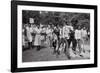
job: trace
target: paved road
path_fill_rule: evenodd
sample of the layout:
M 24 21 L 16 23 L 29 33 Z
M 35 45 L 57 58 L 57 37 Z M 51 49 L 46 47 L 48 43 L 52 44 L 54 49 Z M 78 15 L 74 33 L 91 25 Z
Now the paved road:
M 62 52 L 61 53 L 58 57 L 56 54 L 53 54 L 53 49 L 51 48 L 47 48 L 43 47 L 45 48 L 41 48 L 41 50 L 37 51 L 37 49 L 35 48 L 24 50 L 22 54 L 22 58 L 23 62 L 27 62 L 40 61 L 49 61 L 62 60 L 68 60 L 67 56 Z M 74 60 L 78 59 L 76 60 L 81 59 L 89 59 L 90 57 L 90 49 L 89 45 L 85 45 L 85 49 L 86 51 L 87 52 L 83 53 L 83 57 L 82 57 L 77 54 L 75 55 L 71 49 L 70 47 L 70 53 L 72 61 L 73 60 Z

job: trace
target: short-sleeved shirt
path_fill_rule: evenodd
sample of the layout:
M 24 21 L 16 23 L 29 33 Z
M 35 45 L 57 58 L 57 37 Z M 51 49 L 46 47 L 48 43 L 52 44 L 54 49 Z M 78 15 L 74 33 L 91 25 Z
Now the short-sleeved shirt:
M 76 29 L 75 32 L 75 39 L 81 39 L 82 35 L 81 34 L 81 30 Z
M 82 37 L 86 37 L 87 35 L 87 31 L 82 29 L 81 31 L 82 33 Z
M 68 26 L 67 25 L 63 27 L 63 38 L 67 37 L 68 39 L 69 37 L 69 33 L 70 31 Z

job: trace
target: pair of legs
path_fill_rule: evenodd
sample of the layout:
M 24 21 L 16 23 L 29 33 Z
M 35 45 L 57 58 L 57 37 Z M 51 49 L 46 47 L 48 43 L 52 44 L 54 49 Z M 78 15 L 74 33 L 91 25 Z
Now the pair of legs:
M 57 43 L 59 44 L 58 49 L 59 51 L 64 50 L 65 53 L 66 49 L 65 51 L 66 42 L 66 39 L 64 38 L 60 38 L 59 42 Z
M 36 46 L 38 52 L 40 49 L 41 49 L 39 44 L 38 46 Z
M 60 47 L 62 46 L 63 48 L 62 49 L 64 50 L 64 54 L 68 57 L 68 59 L 72 58 L 70 56 L 70 52 L 68 46 L 69 46 L 68 41 L 69 40 L 65 37 L 66 38 L 62 38 L 59 40 L 59 44 L 58 51 L 60 51 Z
M 40 45 L 34 45 L 34 49 L 35 47 L 38 52 L 41 48 Z
M 84 53 L 85 51 L 84 46 L 87 41 L 88 41 L 87 38 L 88 37 L 83 37 L 82 40 L 83 45 L 82 50 Z
M 72 38 L 69 38 L 68 43 L 68 48 L 70 48 L 70 45 L 72 41 L 72 50 L 75 51 L 76 51 L 77 42 L 76 39 Z
M 32 48 L 32 42 L 28 42 L 28 47 L 29 49 Z
M 54 48 L 54 53 L 57 53 L 58 47 L 57 49 L 58 45 L 58 40 L 56 39 L 54 40 L 53 40 L 52 44 Z
M 81 39 L 77 39 L 77 45 L 79 52 L 80 55 L 82 51 L 81 43 L 82 45 L 82 40 Z
M 52 40 L 51 36 L 48 36 L 49 42 L 50 49 L 52 46 Z

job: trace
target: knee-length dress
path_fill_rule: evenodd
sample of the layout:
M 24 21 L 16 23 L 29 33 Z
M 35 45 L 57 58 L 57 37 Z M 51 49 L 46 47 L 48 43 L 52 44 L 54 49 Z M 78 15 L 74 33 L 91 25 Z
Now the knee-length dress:
M 27 38 L 29 42 L 32 42 L 32 35 L 31 32 L 32 34 L 32 29 L 30 27 L 26 27 L 27 33 Z
M 41 38 L 40 40 L 41 35 L 40 34 L 41 30 L 39 28 L 35 28 L 36 33 L 34 43 L 35 46 L 37 46 L 41 45 Z

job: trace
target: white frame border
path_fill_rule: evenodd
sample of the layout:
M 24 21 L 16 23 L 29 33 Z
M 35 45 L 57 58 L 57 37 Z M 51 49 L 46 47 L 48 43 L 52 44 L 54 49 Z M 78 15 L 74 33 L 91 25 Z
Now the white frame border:
M 93 44 L 94 40 L 94 10 L 92 9 L 84 9 L 70 8 L 66 8 L 52 7 L 37 6 L 30 6 L 18 5 L 18 11 L 17 12 L 18 16 L 17 17 L 18 22 L 17 26 L 18 24 L 17 29 L 18 29 L 17 32 L 17 37 L 18 35 L 17 41 L 18 39 L 17 46 L 17 55 L 18 53 L 17 60 L 18 68 L 34 67 L 38 67 L 49 66 L 53 66 L 68 65 L 74 65 L 89 64 L 94 64 L 94 42 Z M 67 12 L 73 12 L 86 13 L 90 13 L 90 38 L 91 36 L 90 41 L 90 46 L 91 50 L 90 55 L 90 59 L 80 60 L 70 60 L 58 61 L 54 61 L 40 62 L 26 62 L 22 63 L 22 10 L 32 10 L 36 11 L 34 10 L 39 11 L 52 11 Z

